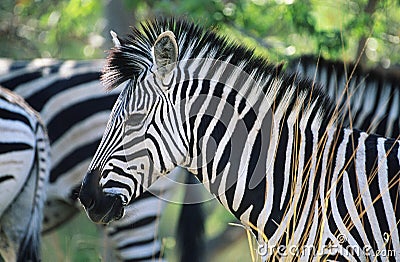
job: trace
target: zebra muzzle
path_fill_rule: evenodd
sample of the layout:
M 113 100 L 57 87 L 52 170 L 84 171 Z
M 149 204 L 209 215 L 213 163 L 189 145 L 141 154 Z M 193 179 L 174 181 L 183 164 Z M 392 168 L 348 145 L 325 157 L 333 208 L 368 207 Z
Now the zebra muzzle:
M 102 224 L 106 224 L 119 219 L 123 216 L 124 210 L 122 198 L 118 195 L 108 193 L 104 193 L 102 189 L 99 184 L 100 177 L 100 173 L 98 170 L 94 170 L 88 173 L 87 173 L 83 181 L 79 196 L 80 201 L 84 208 L 88 216 L 93 222 Z

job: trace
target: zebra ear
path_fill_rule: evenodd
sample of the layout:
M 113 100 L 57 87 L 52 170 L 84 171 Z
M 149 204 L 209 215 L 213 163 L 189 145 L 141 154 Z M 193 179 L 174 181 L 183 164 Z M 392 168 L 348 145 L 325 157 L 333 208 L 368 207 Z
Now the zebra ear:
M 115 47 L 118 48 L 121 46 L 121 42 L 119 38 L 118 39 L 118 35 L 115 32 L 111 30 L 110 33 L 112 37 L 112 41 L 113 41 Z
M 178 46 L 176 41 L 175 36 L 171 31 L 166 31 L 159 35 L 152 49 L 153 61 L 156 66 L 157 73 L 163 78 L 164 78 L 175 68 L 178 56 Z

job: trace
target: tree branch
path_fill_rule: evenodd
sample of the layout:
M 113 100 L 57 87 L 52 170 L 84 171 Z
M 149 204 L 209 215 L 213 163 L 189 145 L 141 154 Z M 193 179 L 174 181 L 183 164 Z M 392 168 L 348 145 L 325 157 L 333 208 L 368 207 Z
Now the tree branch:
M 357 55 L 356 59 L 359 59 L 359 64 L 364 67 L 367 60 L 366 58 L 365 49 L 367 44 L 368 36 L 363 35 L 360 39 L 358 45 Z M 372 17 L 375 12 L 377 8 L 378 0 L 369 0 L 367 4 L 364 9 L 364 13 L 370 17 L 371 17 L 371 21 L 370 19 L 369 22 L 366 26 L 371 27 L 374 23 L 374 19 L 372 19 Z M 370 32 L 372 32 L 372 28 L 370 28 Z

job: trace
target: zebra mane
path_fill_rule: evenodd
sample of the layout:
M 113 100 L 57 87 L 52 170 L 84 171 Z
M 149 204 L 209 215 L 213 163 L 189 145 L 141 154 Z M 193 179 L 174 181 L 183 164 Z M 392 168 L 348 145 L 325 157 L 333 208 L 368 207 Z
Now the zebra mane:
M 254 50 L 229 40 L 226 37 L 217 35 L 213 30 L 207 30 L 184 19 L 164 18 L 147 21 L 139 25 L 141 26 L 132 28 L 132 32 L 126 38 L 122 39 L 118 38 L 120 43 L 110 50 L 106 64 L 103 70 L 102 81 L 108 90 L 114 89 L 127 80 L 136 81 L 153 67 L 152 51 L 152 47 L 159 35 L 166 31 L 172 31 L 176 38 L 179 50 L 178 61 L 190 59 L 205 58 L 228 62 L 238 67 L 250 75 L 257 81 L 263 79 L 267 79 L 267 75 L 279 76 L 283 81 L 282 86 L 293 86 L 297 89 L 295 93 L 305 93 L 309 99 L 307 102 L 314 102 L 318 99 L 317 103 L 324 113 L 332 112 L 333 105 L 318 84 L 313 83 L 311 80 L 302 78 L 296 74 L 285 75 L 282 71 L 283 64 L 273 65 L 268 62 L 266 58 L 254 54 Z M 281 87 L 275 99 L 279 99 L 284 97 L 285 91 Z M 296 98 L 296 94 L 292 97 L 293 103 Z

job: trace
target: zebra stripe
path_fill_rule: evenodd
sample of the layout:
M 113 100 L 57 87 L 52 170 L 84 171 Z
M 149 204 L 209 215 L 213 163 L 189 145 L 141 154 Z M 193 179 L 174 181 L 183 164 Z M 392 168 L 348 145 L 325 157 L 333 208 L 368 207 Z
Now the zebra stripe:
M 40 261 L 40 236 L 43 207 L 46 195 L 46 188 L 49 175 L 49 146 L 47 134 L 38 114 L 29 107 L 22 98 L 4 88 L 0 87 L 0 189 L 0 222 L 1 226 L 0 243 L 0 257 L 6 261 Z
M 43 231 L 48 232 L 59 226 L 80 211 L 80 206 L 77 202 L 77 190 L 81 183 L 81 174 L 86 170 L 100 140 L 113 104 L 119 90 L 105 92 L 99 80 L 104 61 L 100 60 L 88 61 L 60 61 L 49 59 L 39 59 L 31 61 L 15 61 L 3 59 L 0 62 L 2 70 L 0 77 L 0 83 L 21 95 L 40 113 L 48 129 L 51 147 L 52 163 L 47 191 L 48 198 L 45 204 Z M 134 203 L 129 212 L 133 213 L 117 223 L 111 223 L 106 230 L 112 251 L 117 258 L 126 261 L 138 259 L 152 258 L 163 261 L 161 251 L 162 247 L 157 232 L 160 215 L 167 203 L 149 194 L 143 196 L 139 204 Z M 161 186 L 165 191 L 162 195 L 165 199 L 170 194 L 169 190 L 175 185 L 166 180 L 163 185 L 155 186 L 153 190 L 158 190 Z M 147 224 L 139 223 L 141 217 L 154 218 Z M 128 240 L 120 241 L 124 235 L 132 235 Z M 144 204 L 150 211 L 136 207 Z M 149 227 L 149 230 L 142 229 L 133 226 Z M 142 239 L 148 240 L 145 244 Z M 125 227 L 120 227 L 121 223 Z
M 399 119 L 400 105 L 400 80 L 398 74 L 399 70 L 395 67 L 387 69 L 376 68 L 370 69 L 364 69 L 359 66 L 338 61 L 331 61 L 310 56 L 303 56 L 294 60 L 289 63 L 289 71 L 297 71 L 316 82 L 323 83 L 326 88 L 326 92 L 336 104 L 340 113 L 344 120 L 344 125 L 349 126 L 370 132 L 389 137 L 397 138 L 400 133 L 400 123 Z
M 222 204 L 256 234 L 259 242 L 270 248 L 263 259 L 293 257 L 304 260 L 329 259 L 344 261 L 384 260 L 393 258 L 400 262 L 400 247 L 397 243 L 400 220 L 398 196 L 400 180 L 398 141 L 340 127 L 333 104 L 319 86 L 296 75 L 287 76 L 248 49 L 229 43 L 226 39 L 183 20 L 163 19 L 145 23 L 111 51 L 103 79 L 110 89 L 130 79 L 115 105 L 105 133 L 83 181 L 79 197 L 90 219 L 96 222 L 106 223 L 122 217 L 125 203 L 139 196 L 159 177 L 163 177 L 177 165 L 189 169 Z M 280 244 L 289 251 L 292 246 L 305 252 L 294 254 L 278 254 Z M 371 194 L 371 203 L 363 204 L 365 194 Z M 312 244 L 313 250 L 305 250 L 305 244 Z M 160 65 L 171 64 L 158 72 Z M 363 249 L 369 242 L 371 251 Z M 365 162 L 354 156 L 363 155 Z M 390 239 L 384 242 L 386 235 Z

